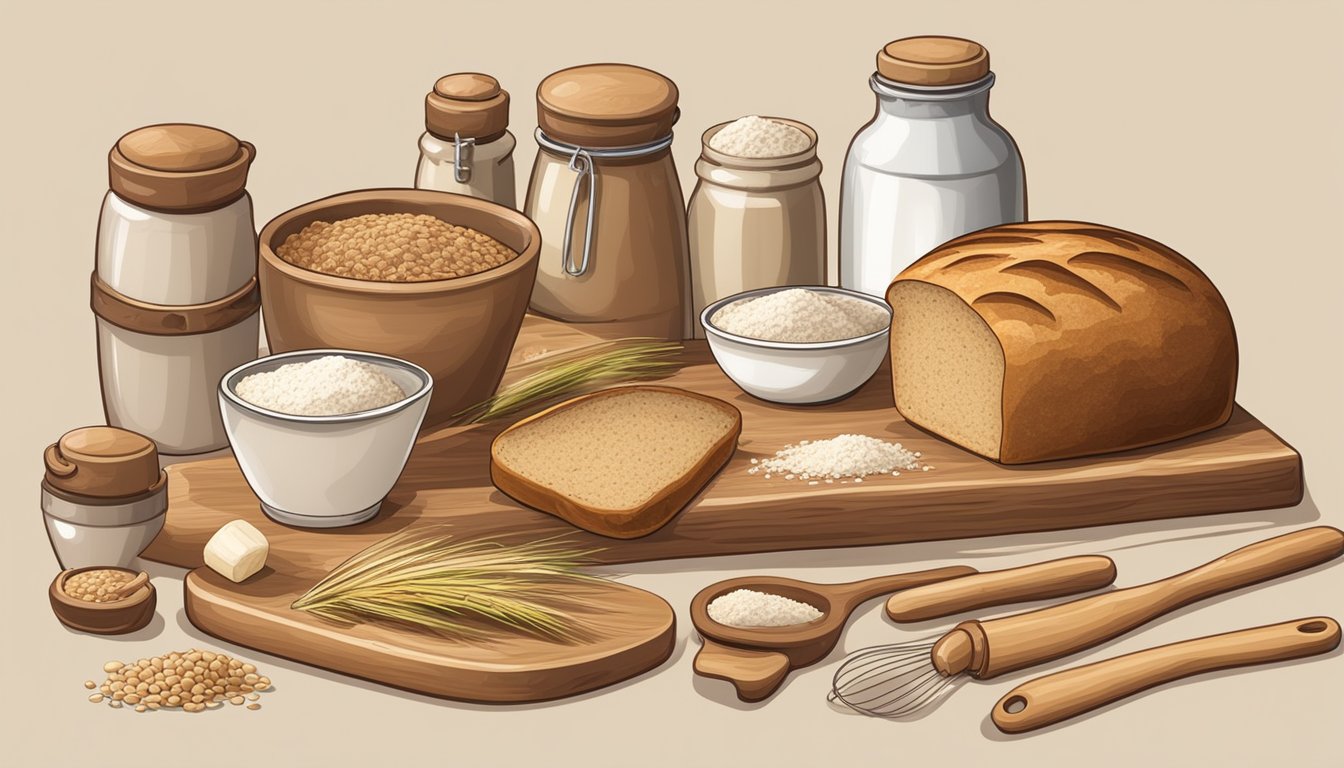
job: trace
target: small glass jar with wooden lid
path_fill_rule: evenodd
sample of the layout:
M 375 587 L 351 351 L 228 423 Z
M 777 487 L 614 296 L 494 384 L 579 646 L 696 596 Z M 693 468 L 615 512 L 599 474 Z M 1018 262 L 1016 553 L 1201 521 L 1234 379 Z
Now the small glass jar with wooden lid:
M 440 78 L 425 99 L 425 131 L 419 139 L 420 156 L 414 187 L 468 195 L 516 209 L 515 172 L 513 156 L 516 140 L 507 128 L 509 121 L 509 95 L 494 77 L 479 73 L 456 73 Z
M 689 332 L 689 257 L 684 200 L 671 152 L 672 128 L 679 116 L 677 87 L 671 80 L 651 70 L 624 64 L 597 64 L 570 68 L 551 74 L 538 86 L 538 151 L 528 190 L 525 211 L 542 232 L 542 247 L 531 307 L 536 312 L 571 323 L 602 323 L 604 334 L 680 340 Z

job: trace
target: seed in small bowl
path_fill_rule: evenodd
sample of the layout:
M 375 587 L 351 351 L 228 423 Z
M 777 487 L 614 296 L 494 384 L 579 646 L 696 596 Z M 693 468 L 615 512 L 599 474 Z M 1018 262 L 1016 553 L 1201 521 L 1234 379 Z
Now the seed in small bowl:
M 74 574 L 64 581 L 63 590 L 70 597 L 81 601 L 98 603 L 115 602 L 123 598 L 119 591 L 139 575 L 126 570 L 109 568 L 84 571 Z

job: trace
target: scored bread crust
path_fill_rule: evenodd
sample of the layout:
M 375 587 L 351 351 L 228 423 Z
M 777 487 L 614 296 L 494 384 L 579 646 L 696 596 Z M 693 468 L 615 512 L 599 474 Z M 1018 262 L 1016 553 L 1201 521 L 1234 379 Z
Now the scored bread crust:
M 949 290 L 981 317 L 999 343 L 1003 353 L 1002 432 L 996 461 L 1013 464 L 1084 456 L 1157 444 L 1221 426 L 1232 415 L 1239 355 L 1232 318 L 1223 298 L 1205 275 L 1177 252 L 1149 238 L 1103 225 L 1068 221 L 1041 221 L 991 227 L 949 241 L 904 270 L 889 287 L 887 297 L 894 305 L 899 284 L 913 280 Z M 893 377 L 920 375 L 918 371 L 898 371 L 893 361 Z M 897 335 L 892 333 L 894 362 Z
M 492 482 L 501 491 L 522 504 L 553 515 L 587 531 L 612 538 L 629 539 L 648 535 L 670 522 L 726 465 L 736 450 L 742 427 L 741 412 L 735 407 L 719 399 L 677 388 L 653 385 L 633 385 L 616 387 L 576 397 L 521 420 L 500 433 L 492 443 L 490 469 Z M 501 456 L 500 447 L 509 436 L 528 424 L 539 421 L 584 402 L 642 391 L 665 393 L 696 400 L 712 405 L 730 417 L 730 426 L 688 470 L 654 493 L 643 503 L 623 509 L 604 508 L 582 501 L 532 479 L 515 469 Z M 594 456 L 593 461 L 601 464 L 601 456 Z

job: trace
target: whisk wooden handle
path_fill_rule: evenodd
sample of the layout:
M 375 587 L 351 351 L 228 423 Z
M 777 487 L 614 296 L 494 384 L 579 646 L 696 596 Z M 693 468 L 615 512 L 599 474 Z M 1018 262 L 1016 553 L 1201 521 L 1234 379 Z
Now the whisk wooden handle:
M 982 622 L 964 622 L 935 646 L 934 666 L 947 675 L 965 671 L 982 680 L 1068 655 L 1118 636 L 1175 609 L 1207 597 L 1267 580 L 1331 560 L 1344 553 L 1344 532 L 1326 525 L 1291 533 L 1244 547 L 1197 568 L 1156 582 L 1089 597 L 1035 611 Z
M 1187 677 L 1212 671 L 1305 657 L 1328 652 L 1340 644 L 1340 625 L 1329 617 L 1315 617 L 1191 640 L 1141 651 L 1034 679 L 1017 687 L 1000 699 L 992 713 L 992 719 L 1000 730 L 1010 733 L 1030 731 L 1068 719 L 1150 688 Z
M 917 622 L 986 607 L 1073 594 L 1100 588 L 1112 583 L 1117 575 L 1114 562 L 1105 556 L 1089 555 L 1061 559 L 1010 569 L 981 573 L 904 591 L 891 596 L 885 605 L 888 616 L 896 622 Z

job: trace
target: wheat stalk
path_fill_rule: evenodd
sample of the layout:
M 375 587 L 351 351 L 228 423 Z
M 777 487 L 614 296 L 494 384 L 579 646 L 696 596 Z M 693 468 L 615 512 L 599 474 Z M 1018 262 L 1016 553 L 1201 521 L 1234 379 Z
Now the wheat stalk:
M 628 338 L 602 343 L 557 356 L 544 362 L 546 367 L 513 383 L 486 400 L 457 414 L 459 421 L 467 423 L 481 423 L 517 413 L 563 396 L 591 390 L 610 383 L 648 378 L 669 372 L 679 364 L 672 357 L 682 349 L 680 344 L 640 338 Z
M 528 634 L 556 640 L 576 641 L 583 635 L 578 623 L 562 606 L 571 599 L 559 586 L 587 582 L 601 582 L 602 578 L 578 570 L 596 550 L 579 551 L 554 538 L 514 545 L 486 539 L 455 541 L 440 527 L 393 535 L 349 558 L 293 603 L 290 607 L 340 622 L 378 619 L 429 628 L 465 638 L 479 638 L 488 634 L 478 625 L 480 618 Z

